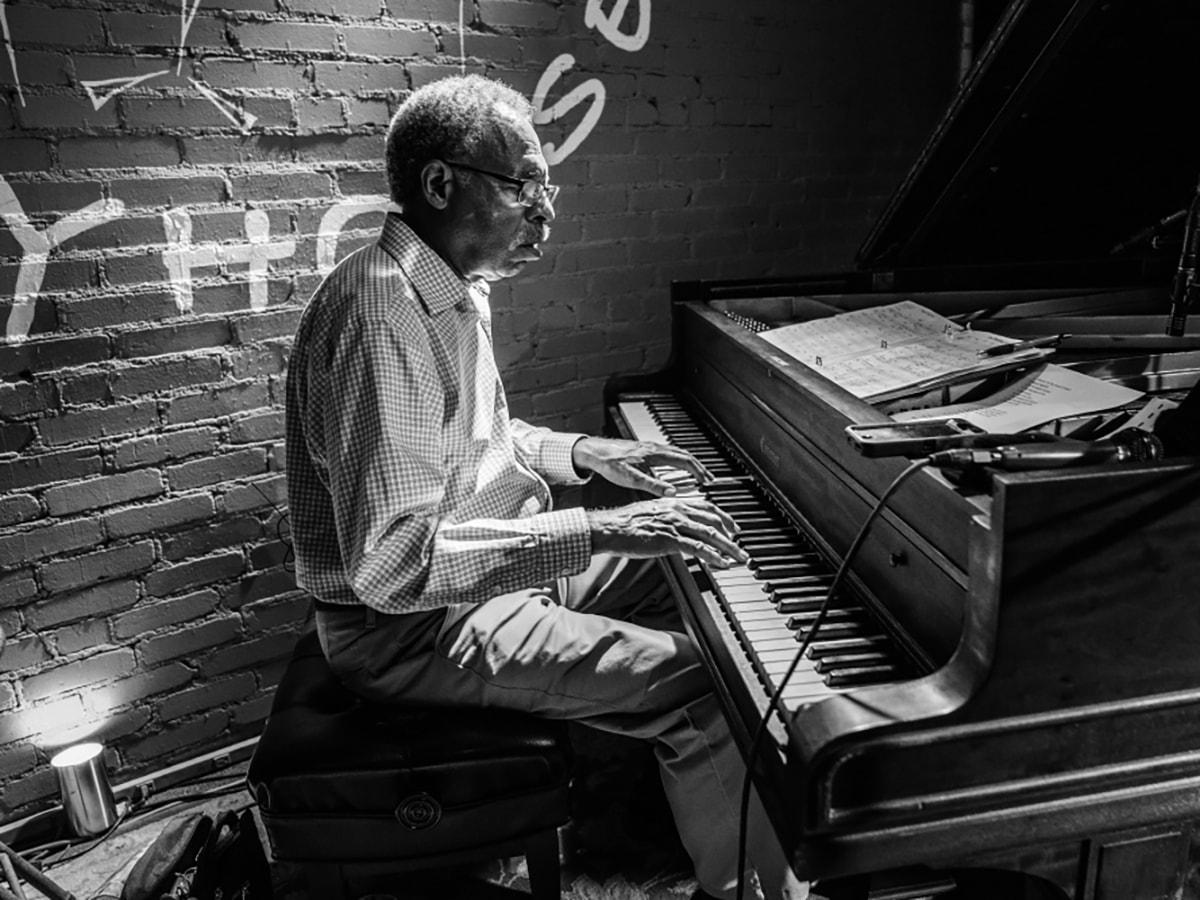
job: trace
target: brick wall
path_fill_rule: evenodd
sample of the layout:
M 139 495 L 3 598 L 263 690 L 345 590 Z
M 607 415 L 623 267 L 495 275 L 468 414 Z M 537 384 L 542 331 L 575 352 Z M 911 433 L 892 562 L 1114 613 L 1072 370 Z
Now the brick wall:
M 382 216 L 382 130 L 404 91 L 460 69 L 459 0 L 181 0 L 0 0 L 5 39 L 0 60 L 0 407 L 0 821 L 46 806 L 56 793 L 46 751 L 85 734 L 106 740 L 116 779 L 150 770 L 257 732 L 304 607 L 292 579 L 283 517 L 282 386 L 289 340 L 304 302 L 335 258 L 367 240 Z M 494 294 L 496 342 L 516 413 L 549 424 L 596 429 L 605 378 L 660 367 L 668 354 L 668 283 L 675 278 L 748 276 L 844 267 L 950 93 L 956 54 L 950 3 L 877 0 L 637 0 L 613 23 L 613 1 L 464 0 L 466 68 L 503 78 L 536 100 L 561 199 L 547 259 Z

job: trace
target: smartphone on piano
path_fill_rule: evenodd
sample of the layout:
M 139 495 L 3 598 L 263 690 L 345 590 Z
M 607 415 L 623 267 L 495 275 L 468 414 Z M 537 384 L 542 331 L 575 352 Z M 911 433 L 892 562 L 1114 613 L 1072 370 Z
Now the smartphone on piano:
M 987 433 L 970 423 L 960 419 L 951 418 L 945 420 L 852 425 L 846 427 L 845 431 L 851 443 L 862 455 L 870 458 L 899 456 L 920 457 L 941 450 L 974 445 L 978 442 L 977 436 Z

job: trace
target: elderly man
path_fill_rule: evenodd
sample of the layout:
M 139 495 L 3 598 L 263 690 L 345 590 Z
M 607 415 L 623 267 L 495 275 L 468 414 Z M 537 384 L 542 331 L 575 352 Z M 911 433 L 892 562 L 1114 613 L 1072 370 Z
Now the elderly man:
M 390 189 L 400 211 L 388 214 L 377 242 L 345 258 L 317 290 L 298 328 L 287 381 L 287 470 L 298 581 L 315 597 L 318 637 L 332 668 L 350 688 L 371 699 L 514 708 L 652 740 L 669 801 L 704 894 L 731 897 L 737 881 L 738 801 L 744 772 L 693 644 L 682 632 L 633 624 L 638 608 L 666 596 L 652 558 L 681 551 L 718 566 L 745 559 L 727 515 L 703 500 L 682 498 L 648 469 L 669 464 L 706 479 L 704 467 L 688 453 L 667 446 L 557 433 L 510 418 L 492 351 L 487 282 L 513 276 L 542 255 L 557 198 L 525 99 L 500 83 L 469 76 L 449 78 L 413 92 L 394 115 L 385 144 Z M 768 896 L 802 897 L 756 802 L 750 825 L 750 856 Z M 550 485 L 580 483 L 592 475 L 653 496 L 612 509 L 552 509 Z

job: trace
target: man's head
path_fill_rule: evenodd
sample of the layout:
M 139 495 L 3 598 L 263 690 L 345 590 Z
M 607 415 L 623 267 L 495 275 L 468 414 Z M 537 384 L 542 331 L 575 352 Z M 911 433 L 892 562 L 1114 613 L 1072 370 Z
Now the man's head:
M 532 125 L 532 107 L 520 94 L 502 84 L 476 75 L 450 77 L 416 90 L 394 114 L 387 136 L 387 169 L 393 200 L 402 206 L 404 218 L 414 231 L 465 277 L 492 280 L 512 276 L 541 255 L 540 244 L 548 238 L 555 189 L 548 189 L 548 168 Z

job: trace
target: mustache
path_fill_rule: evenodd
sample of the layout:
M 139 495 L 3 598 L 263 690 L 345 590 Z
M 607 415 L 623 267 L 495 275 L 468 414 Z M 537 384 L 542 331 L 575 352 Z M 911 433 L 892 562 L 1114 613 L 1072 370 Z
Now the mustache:
M 541 225 L 522 235 L 520 243 L 525 244 L 542 243 L 546 242 L 549 238 L 551 230 L 549 226 Z

